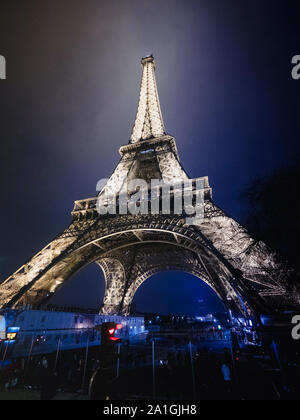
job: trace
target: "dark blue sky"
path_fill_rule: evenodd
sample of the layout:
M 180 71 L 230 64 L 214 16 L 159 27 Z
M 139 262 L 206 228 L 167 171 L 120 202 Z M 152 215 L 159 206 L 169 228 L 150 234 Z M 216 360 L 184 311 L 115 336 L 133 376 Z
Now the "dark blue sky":
M 255 177 L 271 174 L 275 168 L 296 162 L 299 158 L 299 138 L 300 82 L 291 79 L 291 58 L 300 52 L 299 6 L 293 1 L 170 0 L 114 0 L 110 1 L 88 0 L 32 1 L 8 2 L 1 6 L 0 27 L 0 52 L 7 60 L 7 81 L 0 80 L 0 106 L 1 140 L 0 165 L 1 209 L 0 280 L 4 279 L 68 225 L 74 200 L 94 196 L 97 179 L 110 176 L 118 161 L 118 148 L 128 142 L 136 111 L 141 72 L 140 57 L 153 52 L 157 63 L 157 82 L 166 130 L 175 136 L 183 166 L 192 178 L 208 174 L 216 203 L 242 222 L 248 209 L 240 199 L 240 193 Z M 81 280 L 98 282 L 96 271 Z M 186 281 L 183 287 L 194 293 Z M 153 293 L 157 292 L 156 287 L 153 280 Z

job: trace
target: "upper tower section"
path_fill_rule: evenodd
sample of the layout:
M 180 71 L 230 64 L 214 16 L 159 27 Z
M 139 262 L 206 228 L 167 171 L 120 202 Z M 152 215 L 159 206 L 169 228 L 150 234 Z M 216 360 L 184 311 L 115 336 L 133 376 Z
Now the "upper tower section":
M 139 101 L 137 113 L 132 133 L 130 139 L 130 143 L 137 143 L 144 140 L 155 138 L 163 136 L 165 132 L 157 89 L 155 74 L 155 61 L 153 55 L 149 55 L 141 60 L 142 68 L 142 77 Z

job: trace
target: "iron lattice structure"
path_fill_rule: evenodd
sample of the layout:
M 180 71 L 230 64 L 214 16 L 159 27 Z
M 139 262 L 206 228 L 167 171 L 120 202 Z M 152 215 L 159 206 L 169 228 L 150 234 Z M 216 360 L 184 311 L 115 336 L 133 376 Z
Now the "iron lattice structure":
M 299 307 L 300 297 L 298 283 L 292 280 L 294 273 L 279 256 L 260 241 L 255 240 L 244 228 L 214 204 L 208 178 L 202 178 L 205 190 L 204 218 L 200 225 L 187 225 L 184 216 L 174 214 L 166 215 L 161 213 L 142 215 L 100 215 L 97 211 L 97 197 L 75 202 L 70 226 L 4 282 L 0 286 L 0 306 L 17 308 L 25 304 L 38 305 L 46 303 L 59 288 L 79 270 L 90 263 L 97 263 L 104 271 L 106 287 L 101 312 L 111 314 L 128 314 L 134 295 L 143 282 L 155 273 L 165 270 L 179 270 L 196 275 L 211 287 L 229 309 L 247 316 L 273 312 L 289 307 Z M 155 77 L 155 63 L 153 55 L 142 59 L 142 81 L 137 115 L 129 144 L 120 148 L 121 160 L 99 196 L 108 197 L 121 190 L 125 178 L 130 179 L 142 178 L 149 183 L 151 179 L 162 179 L 166 185 L 190 179 L 180 163 L 174 137 L 166 134 L 162 117 Z

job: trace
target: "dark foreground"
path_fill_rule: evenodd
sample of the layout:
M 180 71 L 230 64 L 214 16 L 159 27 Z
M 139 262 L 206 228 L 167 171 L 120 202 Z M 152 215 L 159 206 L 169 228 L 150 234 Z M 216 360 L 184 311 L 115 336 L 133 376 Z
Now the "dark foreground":
M 217 347 L 205 342 L 199 347 L 197 343 L 183 342 L 172 343 L 158 340 L 154 346 L 152 342 L 123 343 L 120 352 L 120 357 L 115 359 L 110 369 L 104 374 L 100 374 L 100 388 L 94 392 L 94 399 L 125 400 L 276 400 L 300 400 L 300 361 L 298 352 L 293 351 L 291 355 L 283 355 L 279 361 L 271 347 L 261 348 L 253 346 L 239 350 L 221 346 L 224 342 L 219 342 Z M 84 350 L 78 351 L 62 352 L 58 355 L 49 355 L 36 357 L 29 360 L 16 360 L 10 365 L 0 370 L 0 400 L 88 400 L 88 396 L 90 380 L 101 364 L 99 357 L 99 349 L 91 348 L 87 355 Z M 229 370 L 229 378 L 225 379 L 222 370 L 225 363 Z M 153 369 L 153 353 L 155 363 Z

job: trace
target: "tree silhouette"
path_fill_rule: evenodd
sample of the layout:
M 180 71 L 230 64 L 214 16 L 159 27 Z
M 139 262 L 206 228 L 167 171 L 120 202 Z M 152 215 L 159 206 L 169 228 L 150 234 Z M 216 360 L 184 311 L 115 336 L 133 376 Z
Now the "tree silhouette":
M 300 183 L 300 164 L 291 167 L 281 168 L 269 177 L 256 179 L 243 193 L 243 197 L 248 201 L 249 207 L 249 213 L 246 219 L 246 227 L 256 237 L 264 241 L 274 249 L 278 250 L 283 256 L 287 258 L 291 265 L 298 270 L 300 269 L 299 247 L 300 241 L 300 221 L 299 217 L 300 213 L 299 187 Z

